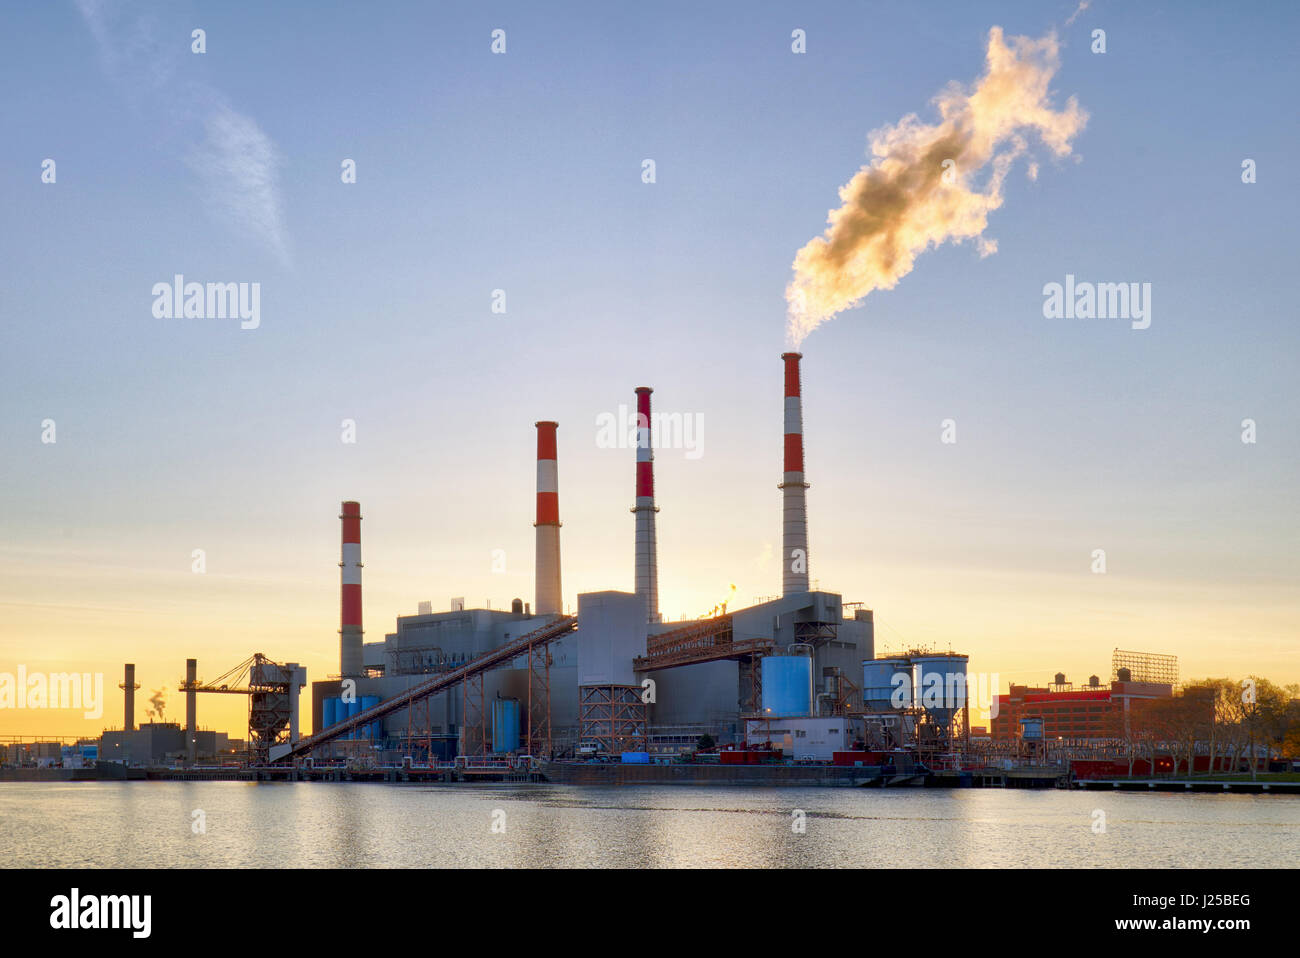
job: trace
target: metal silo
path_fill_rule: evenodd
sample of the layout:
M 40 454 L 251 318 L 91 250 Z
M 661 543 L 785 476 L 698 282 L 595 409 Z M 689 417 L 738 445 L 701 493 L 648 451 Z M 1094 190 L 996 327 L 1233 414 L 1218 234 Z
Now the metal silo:
M 864 711 L 874 713 L 893 711 L 913 706 L 914 670 L 912 661 L 906 658 L 867 659 L 863 663 L 863 693 Z
M 520 711 L 518 699 L 495 699 L 493 703 L 492 724 L 492 751 L 501 754 L 518 751 L 520 734 Z
M 338 713 L 339 699 L 335 697 L 331 697 L 323 699 L 323 709 L 322 728 L 327 728 L 334 725 L 338 722 Z
M 766 656 L 761 659 L 762 711 L 765 716 L 805 717 L 812 715 L 813 703 L 813 660 L 811 655 L 793 654 L 781 656 Z M 800 647 L 792 646 L 792 650 Z
M 377 741 L 382 735 L 382 719 L 369 723 L 358 730 L 358 737 L 373 739 Z M 380 703 L 380 696 L 362 696 L 361 701 L 361 710 L 372 708 Z
M 344 714 L 340 718 L 342 719 L 355 717 L 361 710 L 360 699 L 354 696 L 352 701 L 348 702 L 341 702 L 341 706 Z M 356 730 L 351 730 L 345 737 L 349 739 L 354 739 L 359 737 Z
M 1044 720 L 1040 717 L 1021 717 L 1019 721 L 1021 733 L 1021 738 L 1026 741 L 1042 741 L 1044 734 Z
M 966 690 L 967 656 L 955 654 L 934 654 L 914 657 L 917 704 L 923 708 L 937 725 L 948 725 L 956 712 L 964 708 L 967 703 Z

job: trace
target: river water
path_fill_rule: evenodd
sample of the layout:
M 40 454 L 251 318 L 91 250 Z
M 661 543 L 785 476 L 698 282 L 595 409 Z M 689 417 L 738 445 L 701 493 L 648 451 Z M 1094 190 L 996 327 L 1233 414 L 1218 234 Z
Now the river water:
M 4 866 L 95 867 L 657 867 L 1256 867 L 1295 867 L 1300 859 L 1300 799 L 1280 796 L 982 789 L 967 790 L 649 786 L 613 788 L 540 785 L 420 785 L 204 782 L 0 783 L 0 841 Z

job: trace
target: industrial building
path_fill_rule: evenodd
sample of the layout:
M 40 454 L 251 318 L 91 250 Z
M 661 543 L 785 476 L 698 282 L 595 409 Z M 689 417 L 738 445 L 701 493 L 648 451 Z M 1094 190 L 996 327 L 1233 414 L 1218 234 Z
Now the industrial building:
M 1177 662 L 1176 657 L 1114 650 L 1111 682 L 1104 684 L 1093 674 L 1085 685 L 1073 685 L 1058 671 L 1049 687 L 1037 687 L 1011 684 L 1008 693 L 997 696 L 997 709 L 991 720 L 992 741 L 1008 743 L 1024 738 L 1078 741 L 1104 741 L 1122 738 L 1130 727 L 1131 717 L 1145 702 L 1171 697 L 1177 680 Z
M 535 591 L 531 602 L 516 597 L 509 609 L 467 608 L 455 598 L 443 612 L 422 601 L 378 641 L 365 642 L 361 505 L 353 499 L 341 505 L 339 673 L 311 684 L 311 730 L 299 730 L 299 690 L 307 684 L 305 669 L 255 654 L 212 681 L 199 680 L 197 662 L 189 658 L 179 687 L 185 694 L 185 724 L 134 721 L 135 665 L 124 667 L 124 729 L 104 732 L 98 760 L 131 764 L 198 763 L 224 756 L 232 743 L 198 728 L 199 693 L 249 696 L 248 758 L 254 765 L 303 760 L 397 766 L 451 761 L 481 763 L 503 756 L 557 759 L 628 755 L 659 761 L 694 750 L 705 735 L 719 745 L 818 762 L 857 748 L 949 750 L 966 728 L 965 655 L 922 651 L 876 661 L 873 612 L 863 604 L 811 586 L 799 353 L 782 357 L 781 593 L 747 607 L 684 622 L 664 622 L 660 609 L 650 387 L 636 387 L 637 429 L 631 591 L 580 592 L 575 615 L 563 614 L 558 423 L 536 421 Z M 938 676 L 938 698 L 921 695 Z
M 845 603 L 839 593 L 810 588 L 799 353 L 783 354 L 783 432 L 781 594 L 746 608 L 685 623 L 663 622 L 659 611 L 654 458 L 651 440 L 651 387 L 636 388 L 637 428 L 631 591 L 581 593 L 574 617 L 562 615 L 558 423 L 536 422 L 536 556 L 534 601 L 514 600 L 510 610 L 466 609 L 458 600 L 442 612 L 423 602 L 415 615 L 400 616 L 382 641 L 364 642 L 360 503 L 342 504 L 340 674 L 311 684 L 312 735 L 307 748 L 293 748 L 293 755 L 370 757 L 379 762 L 523 752 L 547 758 L 646 750 L 660 757 L 691 750 L 705 733 L 720 743 L 746 743 L 749 723 L 774 717 L 763 696 L 782 659 L 797 659 L 808 678 L 807 695 L 791 707 L 807 720 L 861 711 L 861 663 L 874 657 L 873 615 L 861 602 Z M 356 718 L 373 709 L 377 718 L 363 723 Z M 337 734 L 328 731 L 341 723 L 351 726 Z M 510 656 L 481 666 L 494 655 Z

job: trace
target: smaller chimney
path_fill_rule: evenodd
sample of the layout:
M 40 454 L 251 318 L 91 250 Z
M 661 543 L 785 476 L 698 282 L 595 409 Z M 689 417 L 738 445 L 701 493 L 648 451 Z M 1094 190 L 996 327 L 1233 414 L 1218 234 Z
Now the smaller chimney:
M 135 665 L 127 662 L 124 669 L 124 681 L 119 687 L 124 690 L 124 720 L 123 727 L 125 731 L 130 732 L 135 730 L 134 709 L 134 693 L 140 686 L 135 680 Z
M 649 623 L 659 622 L 657 575 L 657 559 L 656 508 L 654 498 L 653 465 L 653 451 L 651 441 L 651 387 L 636 387 L 637 408 L 636 500 L 632 511 L 635 516 L 635 572 L 636 594 L 644 600 Z
M 340 656 L 340 676 L 345 677 L 360 677 L 363 671 L 362 588 L 362 571 L 360 526 L 362 518 L 359 503 L 355 501 L 344 501 L 341 505 L 340 519 L 342 523 Z
M 539 615 L 552 615 L 562 613 L 562 601 L 558 497 L 557 445 L 556 437 L 557 423 L 553 421 L 540 421 L 535 424 L 537 431 L 537 478 L 536 511 L 535 601 Z
M 186 660 L 186 746 L 188 761 L 192 765 L 196 759 L 197 737 L 197 712 L 196 707 L 197 695 L 195 688 L 197 681 L 197 664 L 196 659 L 191 658 Z

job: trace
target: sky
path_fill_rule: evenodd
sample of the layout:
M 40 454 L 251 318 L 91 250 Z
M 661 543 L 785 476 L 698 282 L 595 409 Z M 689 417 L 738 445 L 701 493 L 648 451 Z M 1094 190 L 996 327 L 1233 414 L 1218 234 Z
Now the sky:
M 802 342 L 811 575 L 818 585 L 875 609 L 878 652 L 953 647 L 1005 684 L 1108 674 L 1113 648 L 1177 654 L 1183 678 L 1222 675 L 1300 682 L 1299 335 L 1293 287 L 1297 212 L 1296 7 L 1270 3 L 1259 17 L 1225 17 L 1214 4 L 1092 4 L 1067 25 L 1077 3 L 595 4 L 93 4 L 9 5 L 0 16 L 0 490 L 0 672 L 103 672 L 108 702 L 102 720 L 53 709 L 0 712 L 0 735 L 86 735 L 119 723 L 121 663 L 137 663 L 139 721 L 154 690 L 167 690 L 167 718 L 184 715 L 176 689 L 189 656 L 209 680 L 256 652 L 306 665 L 310 681 L 338 671 L 339 502 L 362 502 L 366 640 L 377 641 L 422 600 L 502 607 L 533 594 L 534 421 L 557 420 L 564 593 L 633 588 L 634 449 L 602 447 L 596 423 L 652 385 L 656 412 L 681 414 L 697 426 L 695 447 L 656 451 L 660 607 L 671 618 L 700 616 L 735 591 L 732 608 L 780 591 L 781 369 L 794 254 L 824 231 L 841 189 L 870 158 L 869 135 L 913 115 L 936 124 L 936 93 L 980 78 L 990 31 L 1060 41 L 1052 104 L 1074 97 L 1088 118 L 1061 157 L 1033 136 L 1011 166 L 982 237 L 923 251 L 908 274 L 820 325 Z M 1151 323 L 1044 316 L 1044 286 L 1081 281 L 1151 283 Z M 260 320 L 156 317 L 154 284 L 186 281 L 260 284 Z M 246 703 L 214 695 L 199 701 L 200 725 L 243 735 Z

